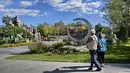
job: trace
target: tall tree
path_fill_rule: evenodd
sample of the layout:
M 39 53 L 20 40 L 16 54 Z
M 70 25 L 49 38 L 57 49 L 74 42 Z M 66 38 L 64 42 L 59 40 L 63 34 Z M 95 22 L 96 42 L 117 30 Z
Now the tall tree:
M 60 34 L 64 34 L 65 33 L 65 29 L 64 22 L 62 21 L 58 22 L 56 22 L 54 26 L 56 27 L 57 32 L 58 36 Z
M 44 36 L 48 36 L 50 32 L 49 29 L 49 25 L 47 24 L 43 24 L 42 33 L 43 31 Z
M 107 12 L 108 10 L 108 15 L 111 22 L 113 24 L 114 30 L 116 30 L 117 33 L 118 31 L 118 35 L 119 39 L 120 39 L 124 42 L 126 42 L 128 39 L 128 28 L 130 24 L 130 20 L 129 22 L 130 18 L 130 9 L 129 11 L 130 4 L 130 0 L 105 0 L 109 3 L 106 5 Z
M 37 27 L 38 32 L 40 32 L 41 36 L 45 36 L 43 31 L 44 25 L 48 25 L 47 24 L 46 20 L 43 24 L 41 22 Z
M 101 32 L 102 32 L 103 26 L 102 27 L 101 23 L 99 23 L 95 26 L 96 32 L 96 33 Z

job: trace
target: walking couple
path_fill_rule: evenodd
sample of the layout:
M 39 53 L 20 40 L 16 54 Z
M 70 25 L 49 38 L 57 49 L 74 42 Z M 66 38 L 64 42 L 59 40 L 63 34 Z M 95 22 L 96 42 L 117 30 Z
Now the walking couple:
M 104 56 L 106 49 L 106 40 L 102 38 L 102 34 L 100 32 L 98 36 L 98 37 L 94 34 L 96 33 L 94 29 L 92 29 L 90 35 L 89 39 L 88 37 L 87 45 L 89 49 L 91 58 L 91 64 L 88 70 L 89 70 L 89 71 L 93 69 L 93 65 L 94 63 L 97 68 L 95 71 L 101 71 L 102 70 L 101 66 L 104 66 Z M 97 48 L 98 43 L 98 41 L 101 46 L 101 48 Z M 98 57 L 98 61 L 96 59 L 96 53 Z M 98 63 L 99 60 L 100 64 Z M 98 49 L 99 49 L 99 50 L 98 51 Z

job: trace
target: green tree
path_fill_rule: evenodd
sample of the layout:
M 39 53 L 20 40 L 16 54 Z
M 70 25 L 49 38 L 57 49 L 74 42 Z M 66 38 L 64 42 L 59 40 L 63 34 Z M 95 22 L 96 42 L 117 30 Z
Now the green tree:
M 39 31 L 42 37 L 44 35 L 42 30 L 43 26 L 43 24 L 39 24 L 37 27 L 38 33 Z
M 50 32 L 49 29 L 49 25 L 47 24 L 43 24 L 42 33 L 43 31 L 44 36 L 48 36 Z
M 49 26 L 49 35 L 56 35 L 56 27 L 52 26 Z
M 0 27 L 0 36 L 2 39 L 3 41 L 3 38 L 11 38 L 7 40 L 6 39 L 7 43 L 14 43 L 15 42 L 15 38 L 19 36 L 16 35 L 21 34 L 25 41 L 26 38 L 28 38 L 32 39 L 32 35 L 24 29 L 20 27 L 14 26 L 3 26 L 5 27 Z
M 59 21 L 61 22 L 56 22 L 54 26 L 56 27 L 57 32 L 58 36 L 60 34 L 64 34 L 65 32 L 65 26 L 63 21 Z
M 0 27 L 0 38 L 2 38 L 3 39 L 5 35 L 4 28 L 5 27 Z
M 120 39 L 124 42 L 128 41 L 128 28 L 130 25 L 130 20 L 129 22 L 130 18 L 130 9 L 129 11 L 130 4 L 130 0 L 107 0 L 108 4 L 107 3 L 106 8 L 108 12 L 108 14 L 107 14 L 110 20 L 113 25 L 114 31 L 115 29 L 118 34 L 119 39 Z
M 96 33 L 101 32 L 102 32 L 103 26 L 102 27 L 101 23 L 99 23 L 95 26 L 96 32 Z
M 77 26 L 77 24 L 75 23 L 70 23 L 66 26 Z
M 41 36 L 45 36 L 44 32 L 46 31 L 43 31 L 44 26 L 49 24 L 45 21 L 43 24 L 41 22 L 37 27 L 38 32 L 40 32 Z
M 110 35 L 110 28 L 108 27 L 103 27 L 102 33 L 108 35 Z

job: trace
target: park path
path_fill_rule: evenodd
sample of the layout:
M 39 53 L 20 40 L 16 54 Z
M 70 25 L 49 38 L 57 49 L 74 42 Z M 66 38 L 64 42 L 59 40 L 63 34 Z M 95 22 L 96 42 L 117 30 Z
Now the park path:
M 30 52 L 30 49 L 26 46 L 20 46 L 18 47 L 10 47 L 4 48 L 0 48 L 0 59 L 3 59 L 9 56 L 11 56 L 16 54 L 20 54 Z
M 0 61 L 0 73 L 130 73 L 130 64 L 117 64 L 107 63 L 101 72 L 91 71 L 87 71 L 88 67 L 89 67 L 89 63 L 81 63 L 65 62 L 54 62 L 38 61 L 34 61 L 18 60 L 2 59 Z M 95 67 L 94 70 L 96 69 Z
M 118 64 L 110 63 L 106 63 L 104 68 L 103 68 L 101 72 L 91 71 L 87 71 L 88 68 L 90 64 L 88 63 L 82 63 L 66 62 L 55 62 L 39 61 L 35 61 L 23 60 L 19 60 L 5 59 L 6 57 L 14 55 L 14 54 L 25 53 L 31 51 L 26 47 L 28 46 L 23 46 L 19 47 L 12 47 L 0 49 L 0 73 L 130 73 L 130 64 Z M 94 70 L 96 69 L 95 67 Z

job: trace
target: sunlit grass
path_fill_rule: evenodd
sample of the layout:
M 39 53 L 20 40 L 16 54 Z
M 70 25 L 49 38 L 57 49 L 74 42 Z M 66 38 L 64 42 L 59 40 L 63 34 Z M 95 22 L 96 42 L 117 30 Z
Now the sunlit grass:
M 62 61 L 66 62 L 64 61 L 69 62 L 89 62 L 90 57 L 88 53 L 89 52 L 84 52 L 86 53 L 78 53 L 68 54 L 62 55 L 58 55 L 54 54 L 56 55 L 52 54 L 28 54 L 20 55 L 9 57 L 9 59 L 13 59 L 26 60 L 35 60 L 48 61 L 59 61 L 64 62 Z

